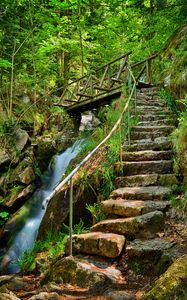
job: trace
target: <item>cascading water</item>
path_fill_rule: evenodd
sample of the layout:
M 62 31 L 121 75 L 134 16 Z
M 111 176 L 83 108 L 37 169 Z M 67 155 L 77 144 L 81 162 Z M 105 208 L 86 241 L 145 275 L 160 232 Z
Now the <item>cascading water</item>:
M 32 248 L 38 232 L 39 226 L 44 215 L 47 204 L 45 201 L 46 197 L 49 196 L 57 184 L 58 184 L 71 160 L 76 157 L 80 150 L 83 140 L 78 140 L 72 145 L 74 146 L 68 148 L 62 153 L 54 156 L 49 165 L 48 169 L 42 177 L 42 187 L 34 193 L 33 197 L 29 199 L 16 215 L 15 220 L 11 224 L 7 226 L 6 230 L 11 233 L 12 236 L 9 248 L 3 258 L 1 265 L 7 265 L 6 270 L 7 273 L 15 273 L 19 272 L 19 267 L 16 261 L 22 256 L 25 251 L 33 249 Z

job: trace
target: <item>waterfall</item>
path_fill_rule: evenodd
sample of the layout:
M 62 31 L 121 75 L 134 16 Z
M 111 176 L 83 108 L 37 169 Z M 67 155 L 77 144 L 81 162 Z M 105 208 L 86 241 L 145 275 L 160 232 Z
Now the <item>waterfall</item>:
M 17 263 L 18 259 L 22 257 L 25 251 L 32 250 L 35 242 L 40 224 L 45 213 L 46 207 L 47 205 L 45 200 L 47 196 L 49 196 L 53 190 L 60 181 L 67 167 L 72 159 L 76 157 L 79 152 L 84 141 L 85 140 L 81 139 L 75 142 L 72 146 L 66 149 L 63 153 L 55 155 L 52 159 L 46 172 L 41 176 L 42 184 L 41 188 L 36 191 L 33 195 L 20 209 L 16 214 L 13 221 L 4 229 L 11 233 L 11 237 L 8 249 L 2 260 L 1 267 L 2 268 L 6 266 L 7 273 L 15 273 L 19 272 L 19 266 Z

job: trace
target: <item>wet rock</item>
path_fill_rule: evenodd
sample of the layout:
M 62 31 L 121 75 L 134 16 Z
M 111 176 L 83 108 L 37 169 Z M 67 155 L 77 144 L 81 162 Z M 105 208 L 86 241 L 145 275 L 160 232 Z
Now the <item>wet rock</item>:
M 41 284 L 51 281 L 58 283 L 62 282 L 67 283 L 91 290 L 98 291 L 109 285 L 113 282 L 116 282 L 121 277 L 121 272 L 103 261 L 101 261 L 84 257 L 84 260 L 80 257 L 67 257 L 65 258 L 61 258 L 52 265 L 49 270 L 45 275 L 42 280 Z
M 158 211 L 154 211 L 140 216 L 128 218 L 112 219 L 105 220 L 98 223 L 91 227 L 91 231 L 111 232 L 119 234 L 124 235 L 129 238 L 150 238 L 154 237 L 156 233 L 164 229 L 164 216 L 162 212 Z
M 49 163 L 51 158 L 56 152 L 55 144 L 52 137 L 50 136 L 43 136 L 38 139 L 37 157 L 37 160 L 41 170 L 43 170 L 42 171 L 46 169 Z
M 114 258 L 119 256 L 122 250 L 125 243 L 125 239 L 124 236 L 116 234 L 110 233 L 95 232 L 91 232 L 91 233 L 82 234 L 78 235 L 73 235 L 73 253 L 79 253 L 92 254 L 99 255 L 111 258 Z M 69 241 L 68 239 L 66 246 L 66 253 L 68 253 L 69 247 Z
M 89 130 L 93 130 L 94 128 L 100 124 L 100 122 L 91 111 L 88 111 L 81 114 L 81 121 L 79 129 L 79 131 Z
M 152 186 L 150 187 L 130 187 L 119 188 L 111 193 L 111 197 L 114 198 L 119 198 L 135 200 L 153 200 L 151 201 L 157 200 L 162 201 L 168 198 L 172 192 L 172 189 L 168 187 L 156 186 Z
M 17 208 L 21 206 L 22 202 L 22 200 L 28 196 L 28 195 L 32 193 L 34 188 L 32 184 L 30 184 L 30 185 L 20 191 L 16 192 L 17 193 L 12 193 L 9 199 L 4 203 L 3 202 L 3 206 L 10 208 L 16 207 Z
M 183 300 L 187 298 L 187 255 L 184 255 L 175 261 L 161 277 L 155 282 L 151 288 L 145 295 L 142 299 L 143 300 L 163 300 L 174 299 Z
M 28 300 L 59 300 L 60 298 L 60 297 L 56 292 L 50 293 L 44 292 L 42 292 L 29 298 Z
M 14 170 L 13 171 L 10 177 L 9 183 L 17 182 L 19 183 L 28 185 L 29 184 L 35 179 L 35 176 L 34 171 L 32 166 L 24 166 L 24 164 L 22 163 L 18 165 L 18 167 Z
M 18 151 L 22 151 L 25 147 L 28 141 L 29 141 L 29 137 L 28 133 L 24 130 L 19 128 L 18 130 L 17 128 L 16 135 L 16 139 L 15 146 Z

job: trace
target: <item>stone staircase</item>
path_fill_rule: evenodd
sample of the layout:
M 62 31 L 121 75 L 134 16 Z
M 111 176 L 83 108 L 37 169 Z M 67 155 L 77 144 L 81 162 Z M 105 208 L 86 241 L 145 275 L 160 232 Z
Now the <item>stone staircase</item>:
M 73 254 L 93 255 L 111 258 L 116 258 L 122 253 L 128 252 L 129 257 L 138 256 L 139 258 L 142 254 L 155 256 L 172 247 L 172 243 L 158 237 L 158 234 L 164 230 L 164 223 L 165 213 L 169 207 L 169 203 L 168 199 L 172 192 L 172 185 L 178 184 L 173 169 L 171 143 L 167 136 L 174 130 L 174 117 L 162 101 L 157 97 L 157 88 L 145 88 L 137 92 L 137 111 L 139 115 L 139 124 L 135 126 L 131 132 L 131 145 L 126 140 L 123 146 L 124 151 L 122 157 L 123 176 L 116 178 L 117 189 L 112 192 L 109 198 L 101 203 L 101 210 L 107 214 L 108 218 L 92 226 L 90 233 L 82 234 L 73 236 Z

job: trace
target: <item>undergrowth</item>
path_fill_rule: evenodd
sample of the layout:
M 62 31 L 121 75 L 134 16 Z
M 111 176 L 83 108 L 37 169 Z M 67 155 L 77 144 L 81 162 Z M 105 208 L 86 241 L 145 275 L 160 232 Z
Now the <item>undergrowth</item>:
M 25 251 L 23 255 L 17 262 L 18 266 L 19 266 L 22 273 L 26 273 L 37 272 L 39 271 L 38 268 L 40 268 L 39 260 L 40 254 L 45 253 L 44 256 L 44 263 L 41 267 L 40 271 L 43 271 L 48 263 L 56 259 L 60 253 L 64 253 L 66 243 L 69 233 L 69 226 L 63 224 L 61 231 L 52 232 L 48 232 L 46 236 L 42 239 L 35 242 L 34 247 L 32 250 Z M 80 234 L 84 232 L 88 231 L 88 229 L 84 224 L 81 218 L 79 223 L 74 225 L 73 230 L 73 234 Z
M 179 124 L 177 129 L 173 132 L 171 138 L 172 136 L 173 145 L 175 153 L 175 162 L 174 166 L 175 168 L 175 172 L 182 177 L 182 180 L 186 179 L 186 185 L 187 183 L 187 96 L 184 100 L 180 100 L 180 102 L 182 102 L 185 109 L 182 113 L 181 111 L 180 117 L 178 118 Z
M 164 102 L 166 102 L 167 105 L 176 116 L 179 114 L 179 110 L 178 106 L 176 102 L 172 96 L 170 92 L 163 88 L 161 88 L 160 92 L 159 90 L 159 95 Z

